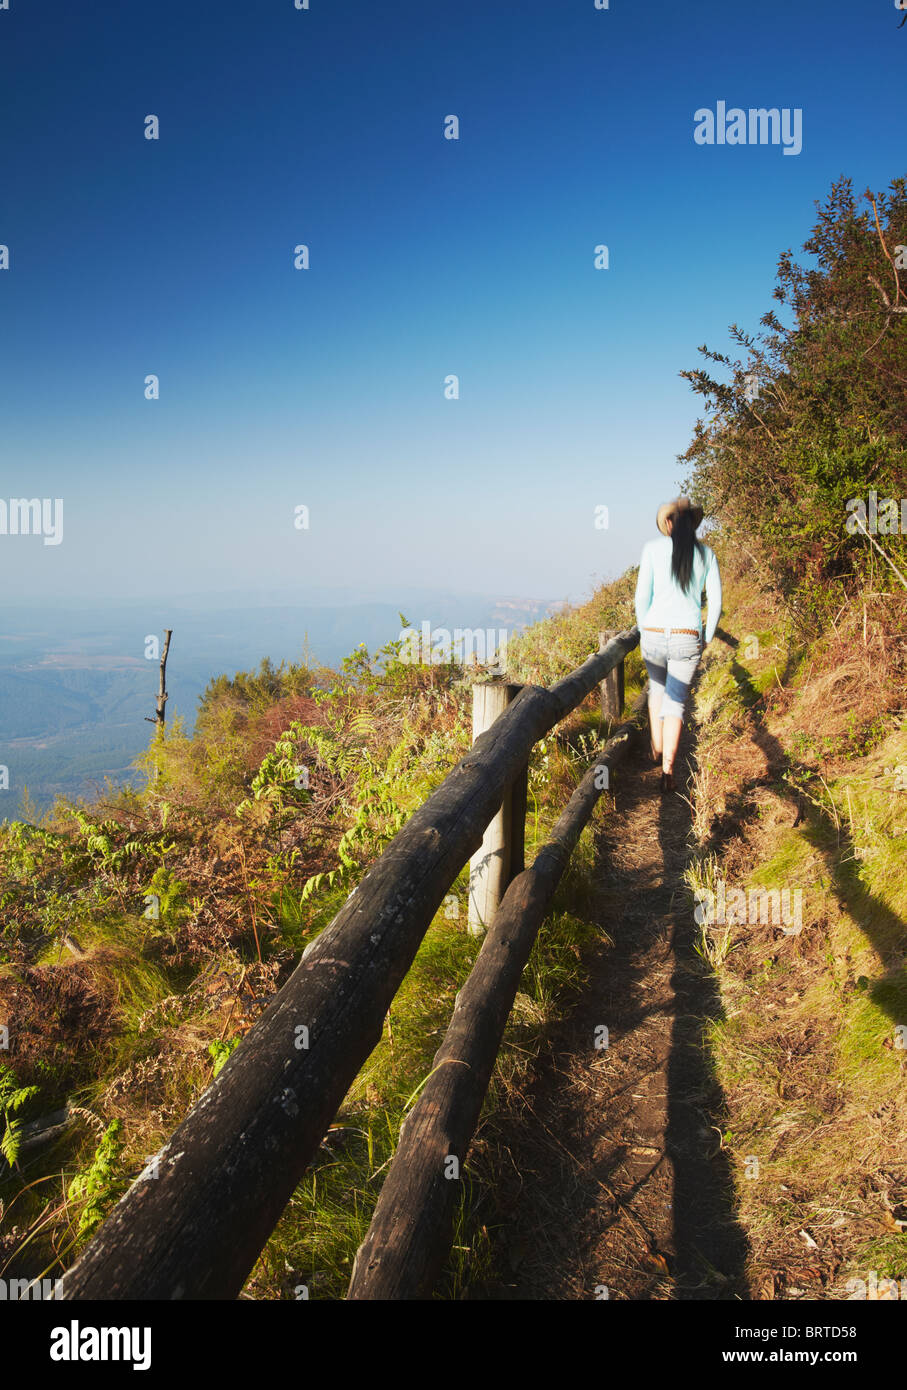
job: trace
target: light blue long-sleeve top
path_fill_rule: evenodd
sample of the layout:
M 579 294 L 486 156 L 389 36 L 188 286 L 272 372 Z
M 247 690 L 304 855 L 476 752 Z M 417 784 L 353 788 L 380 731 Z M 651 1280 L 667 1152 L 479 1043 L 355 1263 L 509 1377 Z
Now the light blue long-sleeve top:
M 644 544 L 635 595 L 636 620 L 639 627 L 695 629 L 702 637 L 703 632 L 701 598 L 704 586 L 707 600 L 707 622 L 705 628 L 705 643 L 712 641 L 722 610 L 722 591 L 719 569 L 715 553 L 701 542 L 694 551 L 692 578 L 688 591 L 683 592 L 671 574 L 673 544 L 670 537 L 661 536 Z

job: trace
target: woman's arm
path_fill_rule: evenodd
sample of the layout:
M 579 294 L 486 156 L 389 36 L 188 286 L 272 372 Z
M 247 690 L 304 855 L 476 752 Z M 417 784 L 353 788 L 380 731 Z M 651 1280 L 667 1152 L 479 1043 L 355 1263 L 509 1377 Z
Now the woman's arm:
M 710 549 L 705 581 L 707 608 L 707 622 L 704 635 L 704 647 L 712 640 L 722 613 L 722 588 L 719 567 L 714 553 Z
M 635 594 L 635 610 L 637 626 L 641 629 L 651 604 L 653 589 L 653 572 L 649 547 L 645 546 L 642 553 Z

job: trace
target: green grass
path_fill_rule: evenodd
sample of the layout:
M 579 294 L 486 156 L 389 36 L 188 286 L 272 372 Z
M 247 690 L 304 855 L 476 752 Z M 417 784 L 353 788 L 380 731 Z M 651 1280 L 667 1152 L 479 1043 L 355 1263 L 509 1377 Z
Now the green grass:
M 907 1235 L 893 1235 L 873 1238 L 862 1244 L 855 1254 L 852 1264 L 856 1277 L 867 1279 L 868 1271 L 875 1270 L 878 1277 L 898 1280 L 907 1279 Z

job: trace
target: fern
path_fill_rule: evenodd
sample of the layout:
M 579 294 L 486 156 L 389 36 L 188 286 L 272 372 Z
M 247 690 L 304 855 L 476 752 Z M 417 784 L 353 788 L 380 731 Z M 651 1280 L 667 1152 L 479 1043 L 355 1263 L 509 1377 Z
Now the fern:
M 216 1078 L 228 1059 L 238 1046 L 241 1040 L 240 1034 L 227 1041 L 216 1039 L 209 1044 L 208 1051 L 213 1063 L 213 1076 Z
M 0 1151 L 11 1168 L 16 1164 L 21 1145 L 21 1122 L 10 1117 L 31 1099 L 38 1094 L 38 1086 L 19 1087 L 11 1068 L 0 1063 L 0 1119 L 2 1119 L 2 1134 L 0 1134 Z
M 96 861 L 100 860 L 104 867 L 115 872 L 124 868 L 129 861 L 145 853 L 163 856 L 176 850 L 176 842 L 167 843 L 163 836 L 145 841 L 138 839 L 127 840 L 121 847 L 116 844 L 114 836 L 122 829 L 116 821 L 91 822 L 83 811 L 72 807 L 71 812 L 77 823 L 84 839 L 84 848 L 77 847 L 74 851 L 64 851 L 64 864 L 69 865 L 87 852 L 89 859 Z
M 86 1170 L 76 1175 L 69 1185 L 67 1192 L 68 1201 L 85 1203 L 79 1218 L 78 1234 L 82 1235 L 91 1231 L 102 1219 L 110 1196 L 118 1183 L 117 1164 L 124 1143 L 120 1140 L 121 1121 L 115 1118 L 106 1129 L 99 1143 L 91 1163 Z

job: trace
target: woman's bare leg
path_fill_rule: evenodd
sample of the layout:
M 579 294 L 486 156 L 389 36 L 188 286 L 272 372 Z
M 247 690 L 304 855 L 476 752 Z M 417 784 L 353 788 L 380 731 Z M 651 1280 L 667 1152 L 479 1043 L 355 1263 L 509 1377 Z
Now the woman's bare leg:
M 663 723 L 660 713 L 663 696 L 659 694 L 657 699 L 648 701 L 651 743 L 653 754 L 658 755 L 662 754 L 663 744 L 663 737 L 662 733 Z
M 663 758 L 662 762 L 663 772 L 672 773 L 680 737 L 682 722 L 681 718 L 669 714 L 661 721 L 663 725 Z

